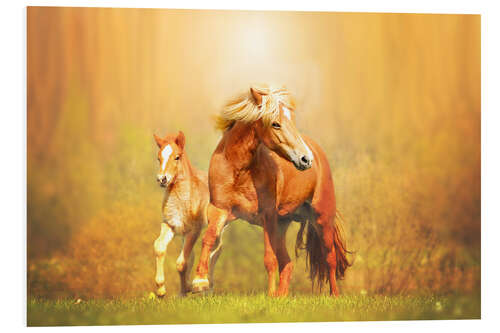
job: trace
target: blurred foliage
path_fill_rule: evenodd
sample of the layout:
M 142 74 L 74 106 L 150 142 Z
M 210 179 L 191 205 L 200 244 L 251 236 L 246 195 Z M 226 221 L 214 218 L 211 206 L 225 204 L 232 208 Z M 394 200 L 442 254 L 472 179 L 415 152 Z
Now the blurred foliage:
M 434 15 L 248 12 L 29 7 L 28 14 L 28 295 L 54 298 L 71 296 L 116 298 L 143 295 L 154 289 L 154 261 L 152 245 L 159 231 L 162 190 L 155 184 L 156 150 L 152 135 L 183 130 L 187 138 L 187 152 L 194 165 L 205 171 L 220 134 L 214 131 L 211 117 L 228 97 L 255 82 L 285 82 L 298 98 L 297 124 L 300 130 L 320 143 L 330 159 L 339 207 L 344 217 L 347 245 L 353 252 L 354 265 L 339 284 L 343 294 L 374 294 L 480 292 L 480 17 L 472 15 Z M 246 292 L 266 290 L 262 230 L 238 220 L 225 232 L 224 249 L 215 274 L 217 292 Z M 167 290 L 170 295 L 178 293 L 178 279 L 174 264 L 182 243 L 177 237 L 167 250 Z M 292 292 L 311 292 L 303 257 L 296 260 Z M 293 226 L 287 235 L 291 254 L 298 225 Z M 194 252 L 199 254 L 200 241 Z

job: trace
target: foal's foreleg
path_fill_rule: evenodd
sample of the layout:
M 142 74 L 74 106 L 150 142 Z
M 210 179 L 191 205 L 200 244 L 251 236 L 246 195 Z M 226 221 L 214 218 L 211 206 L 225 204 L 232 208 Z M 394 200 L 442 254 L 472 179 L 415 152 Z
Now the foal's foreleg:
M 184 238 L 183 244 L 183 248 L 176 262 L 176 267 L 179 274 L 180 280 L 180 293 L 183 297 L 190 290 L 187 279 L 189 278 L 189 274 L 193 263 L 193 255 L 192 250 L 195 243 L 201 231 L 197 230 L 187 234 Z
M 164 261 L 167 247 L 174 235 L 172 229 L 165 223 L 161 223 L 161 229 L 159 237 L 155 240 L 154 245 L 154 250 L 156 258 L 156 272 L 155 281 L 158 288 L 156 292 L 158 296 L 163 297 L 166 293 L 165 284 L 164 265 Z
M 210 255 L 213 247 L 221 233 L 227 221 L 228 213 L 227 211 L 220 209 L 210 204 L 208 208 L 208 227 L 203 238 L 202 249 L 196 275 L 193 281 L 193 292 L 201 292 L 209 289 L 209 279 L 208 279 Z

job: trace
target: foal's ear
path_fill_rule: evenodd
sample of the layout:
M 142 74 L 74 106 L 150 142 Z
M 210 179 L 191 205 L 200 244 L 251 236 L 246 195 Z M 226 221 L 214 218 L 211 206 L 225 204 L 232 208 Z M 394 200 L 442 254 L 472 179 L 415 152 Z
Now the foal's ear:
M 183 132 L 181 131 L 180 130 L 176 138 L 175 143 L 178 145 L 181 150 L 184 150 L 185 142 L 185 137 Z
M 262 99 L 263 94 L 259 92 L 255 89 L 252 87 L 251 86 L 250 90 L 253 97 L 257 105 L 260 106 L 262 105 Z
M 161 148 L 163 143 L 163 139 L 162 139 L 155 134 L 153 135 L 155 140 L 155 141 L 157 144 L 159 148 Z

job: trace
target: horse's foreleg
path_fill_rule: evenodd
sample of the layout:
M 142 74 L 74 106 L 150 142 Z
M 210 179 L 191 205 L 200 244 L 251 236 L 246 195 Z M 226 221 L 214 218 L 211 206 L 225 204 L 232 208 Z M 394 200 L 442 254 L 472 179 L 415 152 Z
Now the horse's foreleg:
M 209 289 L 209 279 L 208 279 L 210 255 L 213 247 L 221 233 L 227 221 L 228 213 L 227 211 L 220 209 L 210 204 L 208 208 L 207 217 L 208 215 L 208 227 L 203 238 L 202 249 L 196 274 L 192 284 L 193 288 L 193 292 L 201 292 Z
M 293 271 L 293 264 L 288 253 L 286 246 L 286 232 L 290 223 L 284 222 L 278 224 L 277 251 L 277 256 L 279 268 L 279 285 L 278 289 L 277 296 L 287 296 L 292 273 Z
M 166 294 L 165 284 L 164 265 L 164 261 L 167 247 L 169 243 L 173 238 L 174 234 L 171 228 L 165 223 L 161 223 L 161 229 L 159 237 L 155 240 L 154 245 L 154 250 L 156 258 L 156 272 L 155 281 L 157 285 L 157 295 L 161 297 Z
M 278 266 L 278 262 L 276 254 L 277 236 L 276 231 L 277 223 L 276 218 L 266 217 L 263 224 L 264 232 L 264 244 L 265 248 L 264 257 L 264 264 L 266 269 L 268 273 L 268 296 L 276 296 L 276 273 Z
M 187 281 L 193 261 L 194 260 L 192 250 L 195 243 L 201 231 L 197 230 L 187 234 L 184 238 L 183 244 L 183 248 L 176 262 L 176 267 L 179 274 L 180 280 L 180 295 L 184 296 L 189 290 L 188 281 Z

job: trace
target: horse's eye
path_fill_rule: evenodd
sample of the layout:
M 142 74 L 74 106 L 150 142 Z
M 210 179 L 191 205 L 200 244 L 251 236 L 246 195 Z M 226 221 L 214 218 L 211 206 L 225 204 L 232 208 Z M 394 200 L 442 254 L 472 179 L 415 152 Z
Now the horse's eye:
M 178 154 L 175 158 L 175 160 L 179 160 L 180 158 L 180 156 Z
M 279 123 L 275 122 L 273 122 L 272 125 L 272 127 L 276 129 L 280 129 L 281 127 L 281 125 Z

